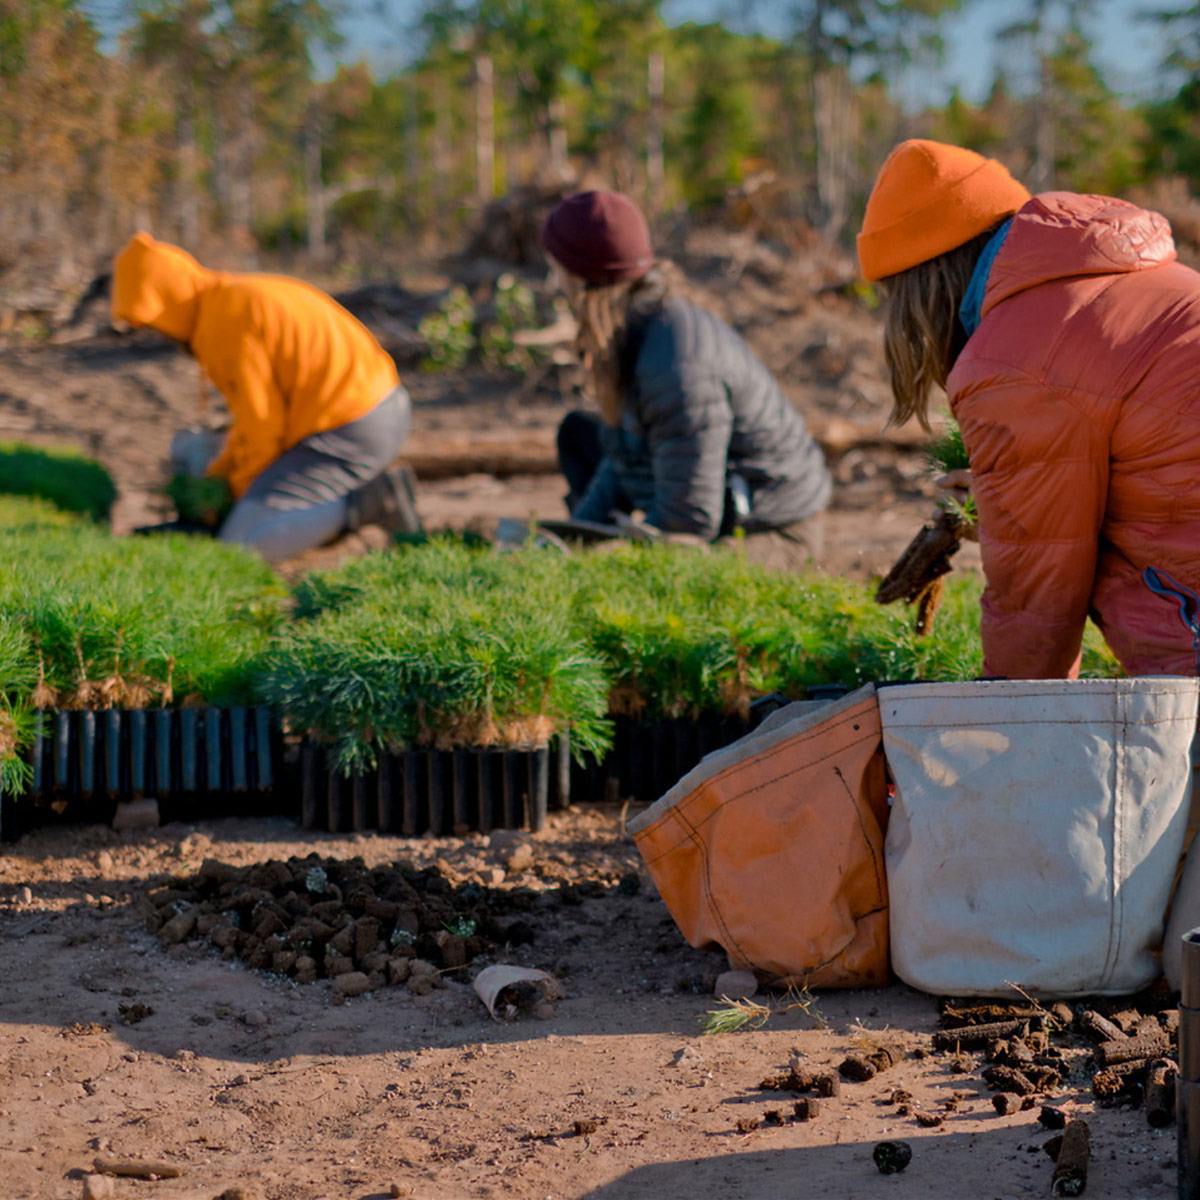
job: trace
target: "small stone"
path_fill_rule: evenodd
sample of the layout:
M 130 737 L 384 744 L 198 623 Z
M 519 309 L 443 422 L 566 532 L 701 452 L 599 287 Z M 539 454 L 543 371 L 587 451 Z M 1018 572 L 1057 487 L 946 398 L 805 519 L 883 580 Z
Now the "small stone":
M 112 823 L 112 828 L 120 832 L 160 826 L 160 814 L 157 800 L 152 798 L 119 802 Z
M 534 855 L 532 847 L 528 843 L 524 843 L 515 847 L 513 851 L 507 856 L 506 865 L 508 873 L 519 873 L 525 870 L 533 863 Z
M 758 990 L 757 980 L 753 972 L 736 970 L 725 972 L 718 976 L 713 989 L 714 996 L 729 1000 L 746 999 L 755 995 Z
M 106 874 L 111 873 L 114 868 L 114 862 L 112 854 L 106 849 L 103 849 L 98 852 L 96 861 L 97 869 Z
M 500 867 L 494 867 L 485 873 L 485 881 L 488 885 L 493 887 L 501 885 L 504 881 L 506 877 L 506 871 Z
M 361 995 L 367 992 L 371 989 L 370 979 L 364 972 L 352 971 L 338 975 L 333 982 L 335 993 L 344 997 L 351 997 Z
M 247 1026 L 253 1028 L 258 1028 L 267 1024 L 268 1020 L 266 1014 L 259 1010 L 248 1010 L 241 1017 L 242 1022 Z
M 107 1176 L 99 1174 L 88 1174 L 83 1177 L 82 1186 L 82 1200 L 108 1200 L 115 1195 L 115 1181 Z
M 17 899 L 20 904 L 25 905 L 32 903 L 33 895 L 31 888 L 27 886 L 22 886 L 17 893 Z

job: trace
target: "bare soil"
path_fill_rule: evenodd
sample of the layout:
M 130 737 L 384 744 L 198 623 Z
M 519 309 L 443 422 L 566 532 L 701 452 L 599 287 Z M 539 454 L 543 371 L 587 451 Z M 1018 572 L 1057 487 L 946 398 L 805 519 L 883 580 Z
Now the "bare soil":
M 1064 1082 L 1039 1099 L 1038 1106 L 1001 1115 L 981 1074 L 981 1055 L 932 1051 L 939 1001 L 902 986 L 773 998 L 774 1012 L 760 1029 L 704 1035 L 704 1014 L 717 1007 L 712 990 L 725 957 L 686 945 L 646 875 L 624 825 L 627 809 L 599 804 L 555 813 L 538 835 L 507 832 L 456 839 L 316 834 L 278 817 L 117 832 L 104 826 L 33 830 L 16 843 L 0 843 L 0 1199 L 43 1200 L 107 1194 L 88 1176 L 97 1157 L 154 1161 L 180 1173 L 156 1180 L 113 1178 L 111 1195 L 161 1200 L 694 1199 L 699 1196 L 1004 1199 L 1050 1194 L 1052 1162 L 1041 1148 L 1053 1133 L 1037 1121 L 1043 1098 L 1091 1125 L 1092 1161 L 1086 1195 L 1117 1200 L 1175 1195 L 1175 1128 L 1150 1129 L 1141 1110 L 1096 1106 L 1088 1086 L 1087 1049 L 1070 1045 Z M 465 944 L 467 962 L 435 961 L 434 987 L 390 981 L 386 966 L 363 995 L 344 995 L 335 978 L 301 984 L 222 952 L 209 937 L 162 932 L 205 863 L 236 866 L 361 859 L 346 870 L 424 871 L 445 904 L 490 895 L 496 919 Z M 0 352 L 0 436 L 91 448 L 116 476 L 118 532 L 160 516 L 156 494 L 172 429 L 196 419 L 195 365 L 166 347 L 109 334 Z M 756 251 L 699 241 L 690 273 L 787 379 L 795 402 L 815 421 L 838 416 L 883 426 L 875 319 L 836 293 L 797 299 L 801 284 Z M 833 462 L 837 483 L 825 569 L 864 580 L 884 573 L 930 511 L 931 486 L 912 447 L 878 444 L 849 449 Z M 414 441 L 426 451 L 440 439 L 503 437 L 545 444 L 572 399 L 555 393 L 553 377 L 532 395 L 482 375 L 438 376 L 405 371 L 417 402 Z M 420 500 L 427 524 L 461 527 L 480 516 L 562 515 L 561 482 L 547 474 L 422 479 Z M 830 1072 L 884 1043 L 898 1043 L 908 1056 L 864 1083 L 844 1080 L 811 1120 L 795 1120 L 797 1095 L 762 1088 L 793 1065 Z M 549 972 L 561 996 L 514 995 L 490 1017 L 471 985 L 477 971 L 500 961 Z M 881 1140 L 909 1142 L 912 1163 L 902 1173 L 883 1175 L 872 1160 Z M 371 543 L 348 540 L 313 557 L 314 563 L 361 551 Z

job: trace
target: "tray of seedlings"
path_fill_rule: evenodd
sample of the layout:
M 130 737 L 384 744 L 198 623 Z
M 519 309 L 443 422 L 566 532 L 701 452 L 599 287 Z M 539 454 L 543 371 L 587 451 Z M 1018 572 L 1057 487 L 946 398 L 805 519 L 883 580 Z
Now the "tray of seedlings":
M 288 738 L 298 743 L 293 760 L 305 826 L 338 831 L 373 828 L 407 835 L 507 828 L 541 828 L 550 806 L 565 803 L 563 765 L 568 743 L 579 753 L 604 754 L 611 734 L 605 715 L 608 687 L 603 665 L 569 626 L 569 582 L 558 558 L 534 547 L 500 554 L 440 538 L 426 545 L 375 555 L 302 580 L 295 590 L 295 622 L 271 647 L 262 672 L 259 695 L 281 715 Z
M 116 539 L 90 523 L 63 520 L 28 501 L 5 500 L 0 545 L 0 675 L 8 732 L 0 744 L 3 796 L 0 802 L 0 833 L 9 836 L 49 820 L 109 821 L 121 799 L 156 796 L 163 820 L 239 814 L 274 807 L 278 732 L 270 711 L 255 703 L 258 663 L 284 616 L 287 589 L 261 561 L 244 551 L 202 538 Z

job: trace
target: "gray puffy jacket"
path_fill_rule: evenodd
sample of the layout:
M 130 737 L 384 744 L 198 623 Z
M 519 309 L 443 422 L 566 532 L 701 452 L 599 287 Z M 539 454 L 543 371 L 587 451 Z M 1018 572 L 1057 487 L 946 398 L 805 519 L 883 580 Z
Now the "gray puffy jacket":
M 735 475 L 740 477 L 749 493 L 750 511 L 736 523 L 750 533 L 781 527 L 811 516 L 828 506 L 832 483 L 823 455 L 801 416 L 783 394 L 773 377 L 738 333 L 714 315 L 682 299 L 671 298 L 661 308 L 632 322 L 627 335 L 625 407 L 619 428 L 605 427 L 602 439 L 605 456 L 574 514 L 579 519 L 605 521 L 614 508 L 641 508 L 649 523 L 665 531 L 690 533 L 711 540 L 731 529 L 726 496 Z

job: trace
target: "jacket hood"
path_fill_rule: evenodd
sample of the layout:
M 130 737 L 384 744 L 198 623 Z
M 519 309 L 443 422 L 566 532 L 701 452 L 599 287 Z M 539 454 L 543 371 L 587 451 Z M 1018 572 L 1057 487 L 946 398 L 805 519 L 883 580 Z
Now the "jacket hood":
M 148 326 L 178 341 L 190 343 L 197 322 L 199 296 L 216 279 L 216 274 L 203 267 L 187 252 L 171 244 L 158 242 L 145 233 L 137 233 L 114 259 L 111 312 L 113 317 L 137 326 Z
M 1161 215 L 1116 198 L 1053 191 L 1032 197 L 1014 217 L 1010 230 L 991 270 L 982 312 L 1017 292 L 1056 279 L 1091 275 L 1131 273 L 1158 267 L 1176 260 L 1176 250 L 1168 221 Z

